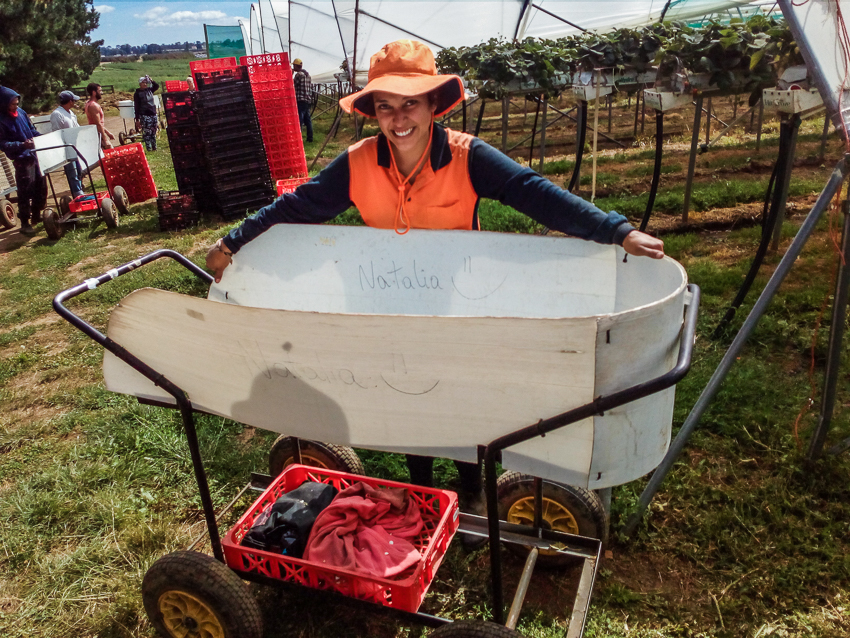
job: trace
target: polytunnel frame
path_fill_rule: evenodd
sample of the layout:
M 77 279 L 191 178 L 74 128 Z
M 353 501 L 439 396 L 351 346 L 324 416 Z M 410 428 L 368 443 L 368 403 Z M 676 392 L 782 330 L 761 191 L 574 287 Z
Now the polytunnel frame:
M 695 404 L 640 497 L 636 509 L 622 530 L 627 537 L 632 536 L 652 500 L 704 414 L 720 390 L 720 386 L 819 222 L 850 172 L 850 153 L 845 151 L 796 235 Z M 850 36 L 835 17 L 831 22 L 807 19 L 812 10 L 830 10 L 831 0 L 809 0 L 798 5 L 792 0 L 778 0 L 779 5 L 824 102 L 827 113 L 850 148 L 850 107 L 841 108 L 848 98 L 849 89 L 844 87 L 848 80 L 850 61 L 827 53 L 824 43 L 847 42 Z M 835 283 L 832 322 L 819 420 L 807 450 L 806 461 L 810 466 L 821 454 L 832 416 L 850 285 L 850 190 L 841 205 L 844 217 L 838 276 Z M 829 449 L 828 454 L 838 454 L 850 448 L 850 437 Z M 844 77 L 836 76 L 834 70 L 844 68 Z M 842 39 L 839 29 L 845 30 Z M 850 51 L 843 51 L 849 58 Z

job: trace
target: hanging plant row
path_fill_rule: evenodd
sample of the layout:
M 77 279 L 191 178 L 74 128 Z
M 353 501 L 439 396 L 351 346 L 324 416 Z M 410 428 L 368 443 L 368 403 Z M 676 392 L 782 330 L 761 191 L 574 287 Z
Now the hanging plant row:
M 592 32 L 551 40 L 530 38 L 520 41 L 493 38 L 477 46 L 442 49 L 436 58 L 440 72 L 458 74 L 468 80 L 485 99 L 498 99 L 511 93 L 525 92 L 555 97 L 566 87 L 574 83 L 590 84 L 592 71 L 606 70 L 606 82 L 627 85 L 654 80 L 656 72 L 660 83 L 674 85 L 675 78 L 698 79 L 702 84 L 694 84 L 694 88 L 716 87 L 725 90 L 736 86 L 747 92 L 771 83 L 785 67 L 804 63 L 785 22 L 762 16 L 756 16 L 745 22 L 736 19 L 727 24 L 712 21 L 699 28 L 676 22 L 649 25 L 641 28 L 621 28 L 602 34 Z

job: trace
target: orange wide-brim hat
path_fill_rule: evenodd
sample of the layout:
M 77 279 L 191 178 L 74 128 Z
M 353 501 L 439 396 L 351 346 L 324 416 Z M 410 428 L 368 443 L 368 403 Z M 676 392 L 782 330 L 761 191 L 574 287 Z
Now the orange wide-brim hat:
M 340 106 L 347 113 L 354 111 L 368 117 L 375 117 L 374 105 L 370 95 L 376 91 L 382 91 L 404 96 L 415 96 L 433 92 L 437 95 L 435 117 L 442 116 L 466 98 L 461 78 L 455 75 L 438 75 L 434 56 L 430 48 L 420 42 L 412 40 L 399 40 L 388 44 L 371 57 L 367 85 L 362 90 L 340 99 Z

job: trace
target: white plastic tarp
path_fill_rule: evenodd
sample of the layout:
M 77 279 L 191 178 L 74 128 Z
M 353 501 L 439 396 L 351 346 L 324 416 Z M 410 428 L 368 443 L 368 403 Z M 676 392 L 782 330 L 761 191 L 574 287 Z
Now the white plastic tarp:
M 665 19 L 688 20 L 718 11 L 731 10 L 752 4 L 765 5 L 764 0 L 679 0 L 668 3 L 663 0 L 494 0 L 303 0 L 281 1 L 262 0 L 251 5 L 249 26 L 243 25 L 243 30 L 251 35 L 245 41 L 251 55 L 284 51 L 292 58 L 301 58 L 316 83 L 333 81 L 344 59 L 355 65 L 358 85 L 365 84 L 370 56 L 387 43 L 400 38 L 411 38 L 427 43 L 436 52 L 445 47 L 474 46 L 492 37 L 519 38 L 532 37 L 555 38 L 579 32 L 579 28 L 603 32 L 619 27 L 640 25 L 657 21 L 666 8 Z

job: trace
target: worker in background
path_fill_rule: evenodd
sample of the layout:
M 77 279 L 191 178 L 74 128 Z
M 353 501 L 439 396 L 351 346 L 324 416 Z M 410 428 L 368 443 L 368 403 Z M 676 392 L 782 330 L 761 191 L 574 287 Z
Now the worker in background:
M 145 146 L 148 151 L 157 151 L 158 120 L 156 104 L 154 98 L 154 93 L 160 86 L 147 75 L 139 78 L 139 88 L 135 90 L 133 98 L 134 102 L 136 131 L 141 131 Z
M 105 120 L 103 108 L 99 102 L 102 98 L 103 94 L 101 85 L 94 83 L 89 83 L 85 89 L 89 98 L 85 105 L 85 112 L 88 124 L 96 126 L 100 137 L 101 148 L 106 149 L 114 147 L 111 142 L 115 137 L 105 126 Z
M 50 117 L 51 130 L 56 131 L 62 129 L 75 128 L 79 127 L 77 116 L 72 109 L 79 97 L 69 90 L 58 93 L 59 105 L 52 113 Z M 63 168 L 72 197 L 76 198 L 83 194 L 81 177 L 82 172 L 79 161 L 76 159 L 66 164 Z
M 313 131 L 311 118 L 311 114 L 313 99 L 311 78 L 309 73 L 303 69 L 302 60 L 297 57 L 293 62 L 293 79 L 300 124 L 306 128 L 307 142 L 313 142 Z
M 6 87 L 0 87 L 0 148 L 14 164 L 17 189 L 18 203 L 18 216 L 21 222 L 20 232 L 25 235 L 34 235 L 37 231 L 32 227 L 39 222 L 47 198 L 47 186 L 46 179 L 41 172 L 36 159 L 34 137 L 39 135 L 25 111 L 19 107 L 20 95 Z
M 633 228 L 622 214 L 604 211 L 561 188 L 472 135 L 447 129 L 433 121 L 465 99 L 462 79 L 454 75 L 438 75 L 432 51 L 424 44 L 409 39 L 390 43 L 372 57 L 367 87 L 340 100 L 341 109 L 376 119 L 381 134 L 365 139 L 350 147 L 310 181 L 260 210 L 209 248 L 206 263 L 217 283 L 239 249 L 272 226 L 281 223 L 324 223 L 355 205 L 368 226 L 393 230 L 401 235 L 413 228 L 479 230 L 478 205 L 481 198 L 493 199 L 515 208 L 553 230 L 600 243 L 621 245 L 628 254 L 661 259 L 664 255 L 662 241 Z M 481 464 L 456 462 L 461 481 L 460 500 L 463 511 L 483 513 Z M 433 485 L 432 458 L 408 454 L 407 460 L 413 484 Z

